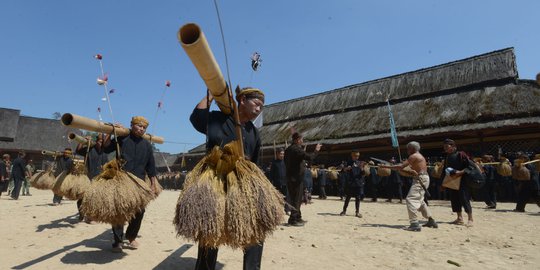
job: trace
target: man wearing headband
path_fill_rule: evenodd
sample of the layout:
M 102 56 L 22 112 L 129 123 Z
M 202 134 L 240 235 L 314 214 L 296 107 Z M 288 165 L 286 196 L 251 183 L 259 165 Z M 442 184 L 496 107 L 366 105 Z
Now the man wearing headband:
M 76 153 L 86 158 L 87 174 L 88 178 L 92 181 L 93 178 L 100 174 L 102 170 L 102 166 L 108 162 L 108 155 L 103 151 L 104 133 L 98 133 L 97 136 L 94 136 L 94 140 L 91 136 L 86 138 L 90 141 L 95 140 L 94 145 L 90 147 L 86 144 L 79 143 L 76 149 Z M 77 206 L 79 210 L 79 220 L 83 221 L 84 217 L 80 210 L 82 203 L 82 198 L 77 201 Z M 91 220 L 86 219 L 86 223 L 91 223 Z M 110 135 L 104 135 L 108 137 Z
M 443 149 L 446 154 L 443 171 L 441 178 L 444 179 L 447 174 L 451 177 L 461 177 L 464 175 L 465 171 L 469 164 L 469 158 L 465 152 L 461 151 L 457 151 L 456 143 L 450 139 L 445 139 L 443 142 Z M 450 196 L 452 211 L 457 214 L 457 219 L 451 223 L 453 224 L 460 225 L 464 225 L 462 214 L 462 209 L 468 214 L 468 221 L 467 226 L 472 226 L 473 224 L 472 208 L 470 203 L 471 197 L 470 192 L 465 182 L 460 180 L 459 190 L 448 189 Z
M 106 137 L 103 144 L 104 152 L 109 153 L 116 151 L 116 143 L 119 144 L 121 151 L 121 157 L 125 162 L 123 169 L 128 172 L 132 173 L 140 179 L 144 180 L 147 175 L 150 180 L 152 191 L 155 191 L 156 183 L 156 176 L 157 172 L 151 143 L 143 138 L 149 123 L 143 116 L 133 116 L 131 122 L 130 134 L 126 136 L 121 136 L 111 140 L 110 136 Z M 128 248 L 136 249 L 140 246 L 136 239 L 141 226 L 145 210 L 141 209 L 129 222 L 126 230 L 125 237 L 129 242 Z M 122 252 L 122 243 L 124 236 L 124 226 L 121 225 L 112 227 L 114 237 L 113 252 Z M 122 127 L 117 124 L 116 127 Z
M 15 200 L 18 200 L 20 193 L 21 186 L 25 178 L 26 173 L 25 172 L 26 161 L 24 160 L 26 153 L 22 151 L 18 153 L 18 157 L 13 161 L 12 168 L 12 176 L 14 183 L 14 188 L 12 192 L 11 193 L 11 198 Z
M 197 104 L 190 117 L 190 121 L 196 130 L 206 135 L 207 139 L 206 147 L 208 152 L 215 146 L 223 146 L 236 139 L 235 126 L 235 122 L 232 115 L 227 115 L 220 111 L 209 111 L 210 104 L 215 98 L 209 93 Z M 252 87 L 248 87 L 236 92 L 236 97 L 238 108 L 239 118 L 242 131 L 244 151 L 245 157 L 254 163 L 258 163 L 259 152 L 261 144 L 259 133 L 257 129 L 252 122 L 262 111 L 264 103 L 264 93 L 260 90 Z M 209 248 L 199 245 L 197 260 L 195 268 L 197 270 L 215 269 L 218 252 L 218 248 Z M 263 243 L 250 246 L 244 250 L 244 254 L 243 269 L 247 270 L 256 269 L 260 269 L 263 249 Z
M 55 177 L 56 177 L 65 171 L 70 171 L 73 166 L 72 152 L 72 148 L 65 148 L 63 152 L 63 155 L 57 161 L 55 173 L 54 172 Z M 61 202 L 63 197 L 59 195 L 55 194 L 54 193 L 53 200 L 53 205 L 58 206 Z
M 286 168 L 287 186 L 289 193 L 289 202 L 292 206 L 291 213 L 288 220 L 288 224 L 292 226 L 296 226 L 300 227 L 304 225 L 306 221 L 302 219 L 302 217 L 300 209 L 304 192 L 304 180 L 306 169 L 305 161 L 310 161 L 314 160 L 322 146 L 322 144 L 317 144 L 313 153 L 309 154 L 303 149 L 303 135 L 297 132 L 292 135 L 292 143 L 285 151 L 284 159 Z

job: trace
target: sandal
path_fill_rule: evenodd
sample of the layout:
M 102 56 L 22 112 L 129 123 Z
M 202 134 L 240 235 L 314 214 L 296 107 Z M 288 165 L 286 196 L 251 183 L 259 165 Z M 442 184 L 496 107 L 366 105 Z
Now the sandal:
M 464 224 L 463 220 L 457 219 L 452 222 L 451 223 L 451 224 L 458 225 L 464 225 Z

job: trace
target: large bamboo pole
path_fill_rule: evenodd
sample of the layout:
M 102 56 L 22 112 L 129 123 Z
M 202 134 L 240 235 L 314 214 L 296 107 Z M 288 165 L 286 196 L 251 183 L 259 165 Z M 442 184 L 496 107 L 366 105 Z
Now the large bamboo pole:
M 104 133 L 111 134 L 113 133 L 113 126 L 96 120 L 84 117 L 69 113 L 65 113 L 61 118 L 62 124 L 69 127 L 82 129 L 91 131 Z M 147 133 L 143 135 L 144 139 L 157 143 L 162 144 L 164 141 L 164 137 L 154 136 Z M 117 136 L 126 136 L 130 134 L 130 129 L 124 128 L 114 127 Z
M 231 104 L 228 93 L 229 90 L 221 72 L 221 71 L 209 46 L 205 36 L 198 25 L 193 23 L 188 23 L 180 28 L 177 35 L 179 42 L 195 66 L 201 77 L 214 98 L 221 111 L 226 114 L 231 114 L 232 111 Z
M 68 136 L 69 139 L 77 142 L 84 145 L 88 145 L 89 141 L 88 139 L 77 134 L 73 133 L 69 133 Z M 95 144 L 95 142 L 91 140 L 90 141 L 90 147 L 94 146 Z

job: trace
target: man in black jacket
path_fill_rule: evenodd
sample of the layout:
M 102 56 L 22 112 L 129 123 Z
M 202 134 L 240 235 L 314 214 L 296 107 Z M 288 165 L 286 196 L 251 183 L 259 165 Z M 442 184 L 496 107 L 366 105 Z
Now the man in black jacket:
M 15 200 L 18 200 L 21 186 L 25 178 L 25 171 L 26 163 L 24 159 L 26 153 L 22 151 L 18 153 L 18 157 L 13 161 L 12 168 L 12 173 L 11 177 L 13 178 L 14 184 L 14 188 L 12 192 L 11 193 L 11 198 Z
M 190 121 L 195 129 L 207 136 L 207 141 L 206 146 L 208 153 L 215 146 L 222 147 L 236 139 L 235 126 L 235 121 L 232 115 L 224 113 L 220 111 L 209 111 L 210 104 L 214 98 L 210 93 L 197 104 L 190 117 Z M 257 129 L 252 122 L 262 111 L 264 103 L 264 94 L 261 90 L 250 87 L 237 90 L 236 97 L 238 107 L 239 119 L 242 132 L 244 152 L 245 158 L 255 163 L 258 163 L 259 152 L 261 144 L 259 133 Z M 218 252 L 218 248 L 210 248 L 199 245 L 195 270 L 214 270 L 216 267 Z M 260 268 L 263 250 L 263 243 L 244 248 L 243 269 L 248 270 L 255 270 Z
M 303 137 L 300 133 L 296 132 L 292 136 L 292 144 L 286 149 L 284 158 L 285 162 L 287 179 L 287 186 L 289 193 L 289 202 L 292 206 L 291 213 L 289 217 L 288 224 L 294 226 L 303 226 L 305 222 L 302 218 L 300 208 L 301 206 L 304 189 L 303 183 L 305 170 L 305 160 L 312 161 L 316 156 L 322 146 L 321 144 L 316 144 L 314 153 L 309 154 L 305 152 L 302 146 L 303 142 Z

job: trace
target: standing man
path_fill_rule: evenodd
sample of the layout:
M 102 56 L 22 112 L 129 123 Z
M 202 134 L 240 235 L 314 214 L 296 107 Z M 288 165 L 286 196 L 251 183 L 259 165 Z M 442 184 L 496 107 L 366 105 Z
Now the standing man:
M 72 149 L 70 148 L 65 148 L 63 154 L 63 156 L 59 158 L 56 165 L 56 169 L 54 175 L 56 177 L 65 171 L 68 172 L 72 169 L 73 165 L 72 153 Z M 60 205 L 63 197 L 54 193 L 53 200 L 53 205 L 55 206 Z
M 442 178 L 444 179 L 447 173 L 447 168 L 451 168 L 453 169 L 449 176 L 452 177 L 459 177 L 463 176 L 465 172 L 464 170 L 468 167 L 469 161 L 469 157 L 462 151 L 458 151 L 455 142 L 450 139 L 445 139 L 443 143 L 443 149 L 447 156 L 444 165 Z M 464 225 L 462 214 L 462 208 L 468 214 L 468 226 L 473 226 L 473 221 L 472 208 L 470 203 L 471 197 L 470 192 L 465 182 L 461 180 L 459 190 L 455 190 L 449 189 L 452 211 L 457 214 L 457 219 L 451 223 L 453 224 L 460 225 Z
M 26 175 L 25 168 L 26 166 L 24 158 L 25 157 L 25 153 L 24 151 L 20 151 L 17 158 L 13 161 L 12 173 L 12 177 L 14 182 L 14 188 L 11 193 L 11 198 L 15 200 L 18 200 L 22 183 L 23 183 Z
M 87 174 L 88 178 L 92 181 L 92 179 L 101 173 L 103 165 L 108 162 L 108 158 L 107 154 L 103 150 L 104 135 L 100 132 L 96 137 L 95 144 L 90 148 L 86 145 L 79 143 L 76 149 L 76 153 L 84 157 L 86 162 L 87 170 Z M 80 221 L 84 220 L 84 216 L 81 212 L 82 198 L 77 201 L 77 206 L 79 213 L 79 219 Z M 88 141 L 91 141 L 92 137 L 87 137 Z M 91 223 L 91 220 L 86 220 L 87 223 Z
M 348 162 L 345 170 L 347 173 L 347 181 L 345 187 L 346 196 L 342 212 L 341 211 L 340 216 L 345 216 L 347 208 L 351 198 L 355 196 L 355 217 L 361 218 L 362 216 L 359 210 L 360 206 L 360 202 L 362 198 L 363 194 L 363 189 L 365 182 L 365 175 L 364 168 L 365 162 L 359 160 L 360 154 L 359 150 L 353 150 L 351 153 L 351 158 Z
M 6 192 L 8 187 L 9 181 L 9 176 L 7 166 L 8 163 L 10 158 L 9 154 L 4 154 L 2 158 L 2 160 L 0 160 L 0 197 L 2 192 Z
M 401 164 L 393 165 L 378 165 L 384 168 L 403 170 L 405 167 L 410 166 L 415 175 L 410 189 L 406 199 L 407 208 L 409 217 L 410 225 L 406 230 L 413 231 L 422 231 L 417 217 L 418 210 L 420 210 L 424 218 L 428 218 L 428 222 L 424 225 L 425 227 L 438 228 L 438 225 L 432 217 L 427 204 L 425 202 L 424 197 L 426 189 L 429 185 L 429 176 L 427 172 L 427 162 L 423 155 L 419 152 L 420 148 L 420 143 L 413 141 L 407 144 L 407 151 L 409 155 L 409 158 Z
M 327 180 L 328 172 L 323 164 L 322 163 L 319 167 L 317 181 L 318 179 L 319 189 L 319 199 L 323 199 L 323 200 L 327 199 L 326 193 L 326 189 L 325 188 L 327 184 Z
M 227 115 L 220 111 L 209 111 L 210 105 L 214 98 L 209 92 L 197 105 L 190 116 L 190 121 L 196 130 L 206 135 L 208 140 L 206 146 L 208 153 L 215 146 L 224 146 L 228 143 L 237 139 L 235 131 L 236 124 L 232 115 Z M 261 144 L 259 133 L 257 129 L 252 122 L 262 111 L 265 98 L 264 94 L 261 90 L 250 87 L 246 87 L 236 92 L 236 99 L 238 106 L 239 119 L 242 131 L 244 151 L 245 158 L 255 163 L 258 163 L 259 152 Z M 219 248 L 210 248 L 199 245 L 195 270 L 214 270 L 216 265 Z M 264 243 L 259 243 L 244 249 L 243 266 L 243 270 L 255 270 L 260 268 Z
M 123 167 L 124 170 L 133 174 L 143 181 L 147 175 L 150 180 L 150 186 L 153 192 L 155 192 L 156 182 L 156 171 L 155 162 L 153 154 L 153 149 L 151 143 L 142 137 L 146 132 L 149 123 L 143 116 L 133 116 L 131 122 L 130 134 L 126 136 L 121 136 L 113 139 L 109 136 L 104 140 L 103 147 L 105 153 L 110 153 L 116 151 L 116 144 L 120 145 L 122 160 L 126 162 Z M 139 231 L 141 226 L 145 211 L 143 208 L 128 222 L 128 226 L 126 232 L 125 237 L 129 242 L 128 247 L 132 249 L 137 249 L 140 245 L 136 240 Z M 124 225 L 119 225 L 112 228 L 114 238 L 114 242 L 112 246 L 112 251 L 116 253 L 122 252 L 122 244 L 124 237 Z
M 287 185 L 289 193 L 290 201 L 289 203 L 292 205 L 291 215 L 289 217 L 288 224 L 294 226 L 302 226 L 306 223 L 302 218 L 300 208 L 301 206 L 304 189 L 303 183 L 306 169 L 305 161 L 311 161 L 316 157 L 322 146 L 321 144 L 317 144 L 313 153 L 309 154 L 305 152 L 302 146 L 303 142 L 303 137 L 300 133 L 296 132 L 292 135 L 292 143 L 285 151 L 284 161 L 285 161 L 287 180 Z
M 25 196 L 31 196 L 30 191 L 29 193 L 30 180 L 33 175 L 34 171 L 35 171 L 35 167 L 31 158 L 29 161 L 28 159 L 28 164 L 26 165 L 25 170 L 26 176 L 23 185 L 22 195 Z
M 391 202 L 395 194 L 396 195 L 397 193 L 399 200 L 399 202 L 401 205 L 403 197 L 402 186 L 402 182 L 400 174 L 396 170 L 392 170 L 387 182 L 388 186 L 387 187 L 387 193 L 388 197 L 386 201 Z M 396 165 L 396 160 L 393 156 L 390 160 L 391 165 Z
M 496 209 L 496 183 L 495 179 L 496 169 L 493 165 L 482 165 L 483 167 L 486 182 L 483 188 L 484 192 L 484 200 L 486 204 L 486 209 Z M 482 162 L 485 163 L 493 162 L 493 156 L 485 154 L 482 157 Z
M 284 161 L 285 151 L 283 148 L 279 148 L 277 154 L 277 158 L 272 163 L 270 177 L 271 175 L 271 180 L 275 187 L 282 193 L 285 198 L 288 198 L 287 182 L 286 177 L 286 170 Z M 290 212 L 288 205 L 289 204 L 285 204 L 285 212 L 288 213 Z M 285 200 L 288 201 L 288 199 Z

